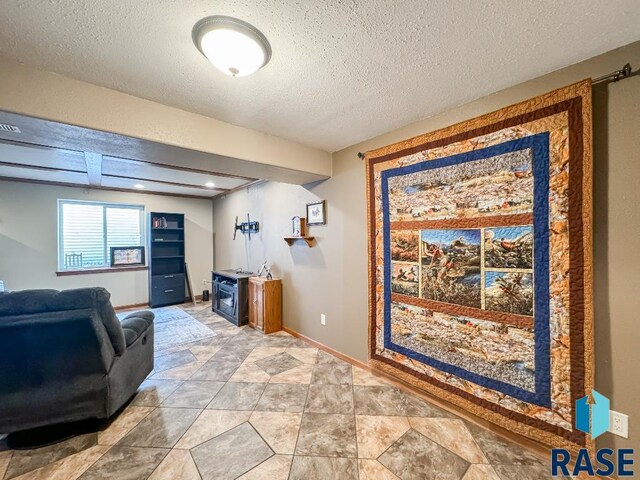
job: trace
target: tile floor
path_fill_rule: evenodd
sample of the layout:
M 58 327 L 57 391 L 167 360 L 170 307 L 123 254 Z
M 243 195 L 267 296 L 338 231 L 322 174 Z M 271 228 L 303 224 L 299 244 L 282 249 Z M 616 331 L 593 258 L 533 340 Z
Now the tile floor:
M 208 305 L 182 308 L 217 333 L 216 337 L 158 353 L 153 372 L 127 407 L 97 432 L 78 436 L 53 446 L 32 450 L 11 451 L 0 445 L 0 479 L 85 480 L 111 479 L 124 480 L 260 480 L 312 479 L 409 480 L 521 480 L 549 478 L 549 467 L 538 457 L 515 444 L 401 390 L 359 368 L 354 367 L 283 332 L 265 336 L 246 327 L 238 329 L 211 312 Z

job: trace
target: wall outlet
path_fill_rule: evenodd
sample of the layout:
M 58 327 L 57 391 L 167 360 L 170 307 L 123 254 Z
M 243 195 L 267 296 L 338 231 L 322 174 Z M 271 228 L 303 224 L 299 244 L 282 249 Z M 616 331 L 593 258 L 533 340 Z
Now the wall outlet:
M 321 314 L 320 319 L 321 325 L 326 325 L 326 316 L 325 314 Z
M 628 416 L 624 414 L 610 410 L 609 432 L 622 437 L 628 438 Z

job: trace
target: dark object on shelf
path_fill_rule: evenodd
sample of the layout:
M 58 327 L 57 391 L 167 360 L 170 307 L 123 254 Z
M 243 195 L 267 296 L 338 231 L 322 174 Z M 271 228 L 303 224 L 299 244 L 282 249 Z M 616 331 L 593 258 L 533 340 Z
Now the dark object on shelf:
M 185 288 L 185 225 L 184 214 L 176 213 L 170 213 L 150 212 L 151 222 L 149 254 L 149 303 L 152 308 L 184 303 L 186 295 Z M 166 226 L 158 227 L 154 225 L 159 218 L 164 220 L 161 224 Z
M 326 224 L 325 200 L 309 203 L 306 205 L 307 225 L 322 225 Z
M 130 246 L 128 247 L 110 247 L 110 264 L 112 267 L 117 266 L 145 265 L 145 250 L 144 246 Z
M 164 228 L 168 228 L 168 222 L 166 218 L 164 217 L 154 217 L 152 220 L 152 228 L 156 228 L 159 229 Z
M 268 334 L 282 330 L 282 280 L 256 277 L 249 278 L 249 326 L 262 332 Z
M 202 301 L 205 302 L 209 301 L 210 299 L 210 294 L 209 290 L 203 290 L 202 295 Z
M 238 327 L 248 323 L 248 279 L 255 274 L 252 272 L 247 272 L 240 270 L 223 270 L 212 272 L 212 284 L 213 288 L 212 311 L 220 315 Z
M 259 222 L 255 221 L 250 221 L 250 216 L 251 215 L 247 214 L 247 221 L 240 224 L 238 224 L 238 216 L 236 216 L 233 239 L 235 240 L 238 229 L 244 234 L 248 234 L 251 240 L 251 233 L 259 233 Z
M 110 417 L 131 398 L 154 366 L 154 315 L 150 312 L 136 312 L 119 321 L 110 302 L 110 293 L 103 288 L 84 288 L 64 291 L 48 290 L 28 290 L 0 294 L 0 406 L 0 432 L 11 433 L 61 423 L 95 418 L 102 419 Z

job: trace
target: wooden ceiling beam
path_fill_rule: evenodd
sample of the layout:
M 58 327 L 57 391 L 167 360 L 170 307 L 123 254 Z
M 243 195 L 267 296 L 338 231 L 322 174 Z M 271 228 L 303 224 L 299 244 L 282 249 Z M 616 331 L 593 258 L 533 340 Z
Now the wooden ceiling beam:
M 163 184 L 173 186 L 191 188 L 214 191 L 226 192 L 230 189 L 221 188 L 217 187 L 211 188 L 201 185 L 183 183 L 161 180 L 155 180 L 157 179 L 139 177 L 139 176 L 134 177 L 122 175 L 110 174 L 104 174 L 103 177 L 108 178 L 116 178 L 144 182 L 149 182 Z
M 90 189 L 109 191 L 114 191 L 128 193 L 133 193 L 147 195 L 152 195 L 171 196 L 175 197 L 196 199 L 203 200 L 212 200 L 215 195 L 207 196 L 174 193 L 170 192 L 160 192 L 154 191 L 129 189 L 117 187 L 95 186 L 63 182 L 41 180 L 16 177 L 10 177 L 0 176 L 0 181 L 5 181 L 23 183 L 60 186 L 64 187 Z
M 102 165 L 103 155 L 99 153 L 95 152 L 86 152 L 85 150 L 84 155 L 86 166 L 88 179 L 91 186 L 100 186 L 102 182 Z

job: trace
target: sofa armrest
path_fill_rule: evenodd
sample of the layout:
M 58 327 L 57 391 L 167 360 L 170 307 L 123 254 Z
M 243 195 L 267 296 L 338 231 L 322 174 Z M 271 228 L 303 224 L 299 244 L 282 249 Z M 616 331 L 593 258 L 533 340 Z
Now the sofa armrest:
M 131 318 L 142 318 L 151 321 L 152 323 L 155 317 L 154 313 L 150 311 L 137 311 L 139 312 L 134 312 L 126 316 L 124 320 Z
M 146 332 L 149 327 L 153 325 L 154 315 L 152 312 L 148 312 L 137 312 L 128 316 L 122 320 L 121 325 L 124 333 L 126 345 L 128 347 L 137 341 L 137 339 Z

